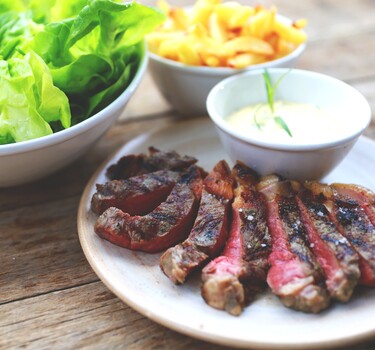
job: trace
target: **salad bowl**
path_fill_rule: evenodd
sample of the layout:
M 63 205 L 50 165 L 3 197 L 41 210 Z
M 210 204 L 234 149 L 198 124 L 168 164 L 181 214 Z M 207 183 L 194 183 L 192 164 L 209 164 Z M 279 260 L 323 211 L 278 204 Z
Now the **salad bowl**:
M 1 30 L 0 40 L 0 187 L 13 186 L 33 181 L 53 173 L 80 157 L 99 139 L 119 116 L 142 79 L 148 62 L 144 36 L 165 19 L 164 15 L 155 9 L 135 2 L 123 3 L 104 0 L 82 1 L 78 3 L 58 1 L 45 4 L 37 0 L 31 3 L 5 2 L 0 15 Z
M 128 87 L 111 103 L 103 109 L 89 118 L 71 127 L 50 135 L 22 142 L 3 145 L 0 146 L 0 187 L 7 187 L 19 185 L 34 181 L 40 179 L 53 173 L 71 163 L 87 152 L 118 118 L 139 85 L 146 71 L 148 59 L 144 51 L 136 73 Z

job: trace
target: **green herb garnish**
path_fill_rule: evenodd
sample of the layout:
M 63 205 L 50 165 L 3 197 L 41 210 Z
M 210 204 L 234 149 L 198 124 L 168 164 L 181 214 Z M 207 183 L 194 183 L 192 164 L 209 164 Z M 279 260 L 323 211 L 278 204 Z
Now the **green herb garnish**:
M 260 104 L 256 109 L 254 113 L 254 122 L 258 129 L 261 130 L 261 126 L 262 127 L 260 123 L 257 119 L 257 114 L 259 110 L 262 106 Z
M 278 79 L 274 85 L 272 85 L 271 79 L 267 69 L 264 70 L 263 76 L 265 84 L 267 96 L 268 105 L 269 105 L 271 112 L 271 114 L 276 124 L 277 124 L 286 132 L 287 132 L 290 137 L 292 137 L 292 134 L 287 124 L 282 117 L 274 115 L 274 96 L 277 89 L 280 83 L 285 76 L 287 74 L 291 71 L 289 70 L 286 72 Z M 258 120 L 256 115 L 259 109 L 259 108 L 255 111 L 254 116 L 254 121 L 259 130 L 261 129 L 261 126 Z

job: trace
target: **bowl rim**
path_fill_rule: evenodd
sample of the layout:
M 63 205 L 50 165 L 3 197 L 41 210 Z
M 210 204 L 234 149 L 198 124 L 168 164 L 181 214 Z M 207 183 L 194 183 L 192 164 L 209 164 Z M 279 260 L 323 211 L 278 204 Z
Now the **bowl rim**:
M 128 97 L 137 87 L 146 71 L 148 64 L 148 58 L 145 39 L 142 46 L 142 56 L 137 70 L 131 82 L 117 98 L 104 108 L 90 117 L 68 128 L 52 134 L 29 140 L 8 144 L 0 145 L 0 156 L 4 156 L 14 154 L 28 152 L 56 144 L 65 142 L 83 133 L 107 118 L 108 113 L 113 109 L 121 108 L 128 98 Z
M 301 55 L 306 47 L 306 43 L 301 43 L 297 48 L 287 55 L 273 60 L 262 63 L 256 64 L 243 68 L 216 67 L 200 66 L 194 66 L 185 64 L 180 62 L 165 58 L 154 53 L 148 50 L 148 54 L 151 61 L 157 62 L 166 66 L 170 66 L 178 70 L 185 71 L 189 72 L 190 74 L 205 75 L 210 75 L 214 76 L 219 75 L 227 75 L 240 74 L 244 72 L 260 69 L 271 68 L 271 66 L 276 64 L 281 65 Z
M 180 62 L 165 58 L 159 55 L 148 50 L 147 51 L 151 61 L 155 61 L 159 63 L 167 66 L 171 66 L 176 69 L 179 70 L 187 71 L 191 74 L 195 74 L 199 75 L 203 74 L 208 75 L 231 75 L 239 73 L 257 69 L 268 68 L 272 65 L 282 65 L 287 62 L 295 58 L 300 56 L 305 49 L 307 44 L 308 40 L 307 41 L 299 45 L 291 52 L 287 55 L 273 60 L 262 63 L 256 64 L 243 68 L 216 67 L 200 66 L 194 66 L 185 64 Z M 292 19 L 281 14 L 277 13 L 277 18 L 284 22 L 289 23 L 293 23 Z M 192 6 L 187 6 L 182 8 L 189 10 Z
M 214 102 L 216 95 L 228 85 L 239 79 L 243 79 L 249 76 L 257 76 L 263 73 L 263 69 L 249 71 L 226 78 L 221 81 L 213 87 L 208 95 L 206 102 L 206 106 L 209 116 L 215 125 L 223 131 L 233 137 L 243 142 L 267 149 L 296 152 L 312 151 L 338 147 L 346 144 L 360 136 L 370 123 L 372 118 L 371 109 L 367 100 L 358 90 L 343 81 L 322 73 L 308 70 L 284 68 L 267 68 L 269 74 L 282 74 L 290 70 L 294 74 L 305 76 L 305 78 L 316 77 L 337 85 L 341 85 L 350 90 L 352 94 L 356 95 L 358 99 L 363 106 L 366 114 L 366 119 L 364 123 L 360 123 L 355 129 L 355 133 L 330 141 L 314 144 L 285 144 L 269 141 L 264 141 L 244 135 L 230 127 L 228 123 L 217 113 Z

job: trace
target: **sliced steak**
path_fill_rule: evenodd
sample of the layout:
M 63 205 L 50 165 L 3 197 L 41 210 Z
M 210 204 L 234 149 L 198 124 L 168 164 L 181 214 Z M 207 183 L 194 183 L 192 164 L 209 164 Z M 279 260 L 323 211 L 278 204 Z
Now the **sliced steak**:
M 310 248 L 306 230 L 302 222 L 301 214 L 297 203 L 294 197 L 294 192 L 289 181 L 282 181 L 278 176 L 269 176 L 262 179 L 257 188 L 267 197 L 267 221 L 272 239 L 272 251 L 269 258 L 271 267 L 267 277 L 267 281 L 273 293 L 277 295 L 285 306 L 301 311 L 316 313 L 328 307 L 330 300 L 324 284 L 324 276 L 321 268 Z
M 340 184 L 336 183 L 329 186 L 334 189 L 335 196 L 344 199 L 348 200 L 353 199 L 358 202 L 365 212 L 374 226 L 375 226 L 375 193 L 372 191 L 362 186 L 350 184 Z
M 160 260 L 160 264 L 161 268 L 168 278 L 176 284 L 183 283 L 189 274 L 196 268 L 204 263 L 209 259 L 217 256 L 223 248 L 228 235 L 229 218 L 232 196 L 233 198 L 233 180 L 231 176 L 229 167 L 225 161 L 220 161 L 204 180 L 201 203 L 199 207 L 198 215 L 195 221 L 194 226 L 188 238 L 182 243 L 167 250 L 162 256 Z
M 149 151 L 149 155 L 142 154 L 136 155 L 128 155 L 121 158 L 117 163 L 110 166 L 107 170 L 106 176 L 111 180 L 118 179 L 126 179 L 135 176 L 161 170 L 165 170 L 184 171 L 191 165 L 195 164 L 198 161 L 194 158 L 189 156 L 180 156 L 177 152 L 173 151 L 164 152 L 150 146 Z
M 310 191 L 301 187 L 297 197 L 297 201 L 302 217 L 302 219 L 307 231 L 311 247 L 315 254 L 319 263 L 324 271 L 326 278 L 326 285 L 331 297 L 343 302 L 347 302 L 350 298 L 359 280 L 360 274 L 358 263 L 358 256 L 346 238 L 337 229 L 335 223 L 331 220 L 329 211 L 327 210 L 321 197 L 312 195 L 314 194 Z
M 359 256 L 359 266 L 361 274 L 360 279 L 360 283 L 367 286 L 375 287 L 375 228 L 367 215 L 365 210 L 357 200 L 349 196 L 343 196 L 333 188 L 327 185 L 312 182 L 305 185 L 315 194 L 325 197 L 325 205 L 330 212 L 331 218 L 335 223 L 338 229 L 348 240 Z
M 157 208 L 150 213 L 144 216 L 132 216 L 119 209 L 112 207 L 106 210 L 98 219 L 95 225 L 95 232 L 101 237 L 113 243 L 126 248 L 148 252 L 158 252 L 172 246 L 186 238 L 190 231 L 194 222 L 196 216 L 202 189 L 202 179 L 200 169 L 192 165 L 176 184 L 165 202 L 161 203 Z
M 263 289 L 266 284 L 266 278 L 269 265 L 268 261 L 271 245 L 271 240 L 266 221 L 266 206 L 264 196 L 255 190 L 254 186 L 258 180 L 258 175 L 241 163 L 237 163 L 231 173 L 236 182 L 235 197 L 232 207 L 232 222 L 229 236 L 222 255 L 209 263 L 202 271 L 202 296 L 209 305 L 218 309 L 225 310 L 233 315 L 240 315 L 245 305 L 251 301 L 256 293 Z
M 144 215 L 150 212 L 165 200 L 182 174 L 173 171 L 165 170 L 158 171 L 133 177 L 123 180 L 112 180 L 104 184 L 96 184 L 97 192 L 93 195 L 91 203 L 91 210 L 100 215 L 110 207 L 115 207 L 131 215 Z

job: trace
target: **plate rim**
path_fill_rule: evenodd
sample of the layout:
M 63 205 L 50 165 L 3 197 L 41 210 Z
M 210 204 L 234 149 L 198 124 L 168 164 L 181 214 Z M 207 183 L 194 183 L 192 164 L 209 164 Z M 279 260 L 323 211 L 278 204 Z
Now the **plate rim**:
M 236 339 L 219 335 L 215 335 L 179 322 L 171 321 L 166 317 L 155 312 L 148 310 L 141 305 L 125 295 L 122 291 L 118 290 L 101 271 L 100 268 L 90 250 L 84 227 L 87 221 L 80 218 L 86 218 L 88 214 L 87 209 L 87 204 L 92 190 L 95 186 L 98 177 L 110 163 L 112 163 L 121 156 L 121 152 L 127 148 L 137 147 L 138 144 L 142 144 L 142 140 L 146 139 L 155 134 L 164 132 L 169 129 L 174 128 L 178 125 L 185 124 L 209 122 L 209 119 L 181 121 L 141 134 L 127 141 L 110 154 L 98 167 L 94 172 L 86 184 L 81 196 L 77 213 L 77 227 L 79 240 L 86 259 L 93 270 L 103 284 L 117 297 L 133 309 L 149 319 L 167 328 L 191 337 L 197 339 L 215 344 L 239 348 L 255 347 L 259 349 L 315 349 L 316 347 L 327 348 L 342 346 L 346 346 L 368 340 L 375 336 L 375 329 L 353 335 L 338 337 L 328 340 L 313 342 L 283 343 L 262 342 Z M 375 147 L 375 141 L 366 136 L 361 136 L 358 141 L 368 143 Z

